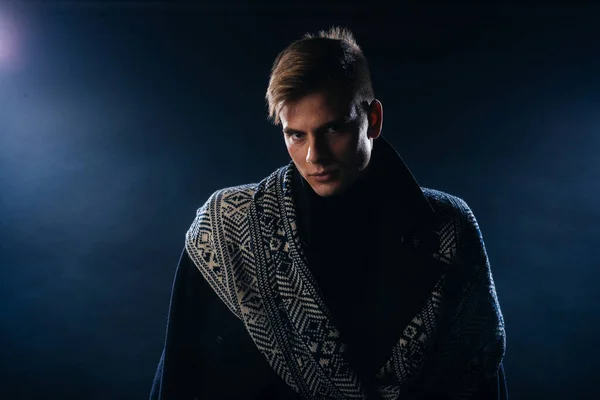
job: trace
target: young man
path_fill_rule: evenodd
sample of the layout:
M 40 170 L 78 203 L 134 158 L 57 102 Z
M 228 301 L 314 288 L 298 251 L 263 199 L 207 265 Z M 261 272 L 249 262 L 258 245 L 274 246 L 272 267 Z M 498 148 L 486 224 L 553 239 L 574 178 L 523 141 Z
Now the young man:
M 502 362 L 505 350 L 504 325 L 485 248 L 475 217 L 463 200 L 439 191 L 421 188 L 392 146 L 381 136 L 383 112 L 381 102 L 374 98 L 367 62 L 349 30 L 336 28 L 292 42 L 275 60 L 266 96 L 272 121 L 281 126 L 291 162 L 257 183 L 215 191 L 199 210 L 187 234 L 174 283 L 165 344 L 150 399 L 507 399 Z

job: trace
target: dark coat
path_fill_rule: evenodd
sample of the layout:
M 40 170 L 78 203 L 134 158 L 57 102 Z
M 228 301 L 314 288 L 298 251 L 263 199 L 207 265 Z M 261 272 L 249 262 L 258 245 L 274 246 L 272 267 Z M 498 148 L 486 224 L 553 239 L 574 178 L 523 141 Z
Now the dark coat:
M 165 344 L 151 392 L 150 400 L 235 399 L 297 399 L 301 398 L 276 374 L 263 355 L 259 352 L 243 324 L 227 307 L 210 286 L 184 249 L 179 261 L 172 292 Z M 401 331 L 428 295 L 443 266 L 425 257 L 429 240 L 426 229 L 434 223 L 435 209 L 441 208 L 432 191 L 421 190 L 389 144 L 385 141 L 375 149 L 372 163 L 374 169 L 398 162 L 399 181 L 404 185 L 396 186 L 391 190 L 403 193 L 401 207 L 395 199 L 394 207 L 402 212 L 396 212 L 390 223 L 381 225 L 380 247 L 378 262 L 384 266 L 379 277 L 369 286 L 372 290 L 371 302 L 356 302 L 373 306 L 356 314 L 356 318 L 373 317 L 373 326 L 377 325 L 381 329 L 365 329 L 363 337 L 349 335 L 349 340 L 360 344 L 362 339 L 373 346 L 356 346 L 355 363 L 367 373 L 384 361 Z M 310 198 L 302 188 L 303 182 L 298 173 L 294 186 L 298 206 L 304 219 L 299 223 L 303 237 L 308 245 L 317 231 L 311 225 L 310 210 L 317 208 L 309 206 Z M 481 382 L 481 388 L 471 399 L 507 399 L 504 371 L 501 363 L 497 375 L 491 380 Z M 343 298 L 344 294 L 336 291 L 331 279 L 323 277 L 321 282 L 332 299 Z M 343 314 L 343 307 L 338 307 L 340 321 L 347 321 L 347 327 L 352 321 L 352 313 Z M 396 193 L 382 193 L 387 200 Z M 385 210 L 390 206 L 382 202 L 379 209 Z M 354 326 L 366 326 L 363 320 Z

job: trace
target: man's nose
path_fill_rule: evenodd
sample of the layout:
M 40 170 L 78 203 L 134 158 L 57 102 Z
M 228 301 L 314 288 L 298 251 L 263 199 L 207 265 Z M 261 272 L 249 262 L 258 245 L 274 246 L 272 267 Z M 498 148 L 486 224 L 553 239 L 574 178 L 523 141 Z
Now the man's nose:
M 327 158 L 328 153 L 327 146 L 324 140 L 320 138 L 314 136 L 309 139 L 309 147 L 307 152 L 306 161 L 307 162 L 312 164 L 321 163 Z

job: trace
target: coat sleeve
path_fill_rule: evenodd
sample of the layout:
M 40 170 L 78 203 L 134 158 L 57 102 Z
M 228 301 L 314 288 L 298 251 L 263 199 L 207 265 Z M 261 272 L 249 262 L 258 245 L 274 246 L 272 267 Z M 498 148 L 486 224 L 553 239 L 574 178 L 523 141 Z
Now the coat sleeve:
M 462 200 L 463 231 L 459 240 L 458 267 L 464 269 L 466 283 L 461 295 L 464 301 L 460 303 L 456 318 L 451 330 L 454 343 L 461 343 L 463 357 L 457 357 L 453 377 L 455 398 L 465 399 L 504 400 L 508 399 L 503 363 L 506 344 L 504 321 L 497 295 L 489 261 L 482 234 L 474 214 L 466 203 Z
M 508 399 L 503 364 L 506 342 L 504 322 L 483 238 L 474 214 L 464 201 L 454 198 L 456 216 L 452 225 L 456 227 L 456 253 L 447 273 L 444 292 L 444 308 L 439 337 L 435 352 L 427 373 L 423 376 L 422 395 L 418 398 L 430 398 L 460 400 L 474 399 L 489 400 L 504 400 Z
M 483 400 L 507 400 L 508 398 L 506 380 L 503 363 L 499 365 L 498 371 L 495 377 L 484 382 L 477 398 Z
M 150 392 L 150 400 L 189 400 L 198 399 L 209 400 L 258 398 L 266 400 L 277 399 L 296 399 L 295 394 L 273 370 L 251 340 L 243 323 L 227 307 L 206 281 L 185 249 L 178 263 L 173 284 L 168 315 L 165 342 Z
M 190 296 L 192 295 L 191 290 L 194 286 L 194 280 L 200 279 L 200 274 L 195 269 L 184 248 L 178 263 L 172 288 L 164 347 L 158 365 L 151 389 L 150 400 L 159 400 L 185 398 L 192 398 L 191 393 L 192 389 L 191 385 L 192 379 L 191 375 L 196 368 L 194 364 L 198 362 L 190 350 L 190 332 L 194 330 L 189 328 L 195 320 L 192 316 Z

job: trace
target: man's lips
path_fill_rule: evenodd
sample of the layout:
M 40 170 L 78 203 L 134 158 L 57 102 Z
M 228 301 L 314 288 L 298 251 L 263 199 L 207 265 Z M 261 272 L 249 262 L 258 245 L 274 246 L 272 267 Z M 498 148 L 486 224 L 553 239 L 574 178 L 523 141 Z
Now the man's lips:
M 325 171 L 312 174 L 309 174 L 309 176 L 316 176 L 314 177 L 322 176 L 331 175 L 336 172 L 336 170 L 332 170 L 330 171 Z
M 337 170 L 332 170 L 334 171 L 327 171 L 309 175 L 312 179 L 318 182 L 326 182 L 332 180 L 337 174 Z

